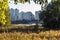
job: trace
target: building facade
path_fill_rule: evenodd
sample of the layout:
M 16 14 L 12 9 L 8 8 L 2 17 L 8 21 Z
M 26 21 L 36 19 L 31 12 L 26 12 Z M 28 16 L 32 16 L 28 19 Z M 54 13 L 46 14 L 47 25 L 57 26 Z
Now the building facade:
M 41 9 L 41 5 L 39 4 L 35 4 L 33 0 L 30 1 L 30 5 L 27 1 L 25 4 L 19 3 L 15 4 L 14 1 L 15 0 L 11 0 L 7 1 L 9 2 L 8 6 L 9 6 L 11 17 L 12 21 L 23 20 L 40 20 L 39 16 Z M 44 7 L 44 6 L 43 5 L 43 7 Z

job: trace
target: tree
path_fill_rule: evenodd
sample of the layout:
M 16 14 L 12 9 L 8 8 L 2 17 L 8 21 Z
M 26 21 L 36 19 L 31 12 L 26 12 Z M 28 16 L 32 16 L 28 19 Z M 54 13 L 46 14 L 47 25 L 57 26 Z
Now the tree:
M 0 0 L 0 25 L 5 25 L 9 22 L 6 20 L 10 18 L 6 18 L 9 16 L 6 14 L 9 14 L 8 10 L 9 12 L 8 7 L 8 0 Z
M 44 25 L 45 27 L 52 28 L 54 29 L 59 28 L 60 20 L 59 22 L 60 18 L 60 4 L 59 0 L 52 0 L 52 2 L 47 6 L 46 10 L 41 13 L 41 16 L 40 14 L 42 21 L 43 19 Z
M 18 2 L 23 3 L 24 3 L 28 1 L 30 4 L 30 0 L 14 0 L 17 5 Z
M 46 8 L 48 3 L 47 0 L 34 0 L 34 2 L 41 5 L 41 9 L 42 11 L 46 9 L 44 8 Z M 37 33 L 38 27 L 38 21 L 36 21 L 36 27 L 35 25 L 34 29 Z M 45 6 L 42 5 L 45 4 Z

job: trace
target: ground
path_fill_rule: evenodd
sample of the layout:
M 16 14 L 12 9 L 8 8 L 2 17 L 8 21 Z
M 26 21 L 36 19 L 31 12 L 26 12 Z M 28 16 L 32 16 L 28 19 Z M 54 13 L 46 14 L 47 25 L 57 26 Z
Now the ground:
M 11 26 L 6 26 L 0 27 L 0 40 L 60 40 L 60 30 L 51 30 L 53 29 L 48 30 L 43 28 L 42 29 L 40 25 L 39 27 L 40 27 L 37 31 L 36 33 L 33 29 L 35 27 L 33 26 L 27 26 L 23 25 L 19 26 L 9 25 Z

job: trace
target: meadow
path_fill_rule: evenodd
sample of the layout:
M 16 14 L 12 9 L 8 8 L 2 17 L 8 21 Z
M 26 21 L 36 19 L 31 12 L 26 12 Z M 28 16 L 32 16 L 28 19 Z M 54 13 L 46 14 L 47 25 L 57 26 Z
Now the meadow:
M 34 26 L 29 27 L 23 26 L 12 26 L 14 27 L 10 26 L 6 26 L 4 27 L 0 27 L 0 40 L 60 40 L 60 30 L 51 30 L 53 29 L 49 30 L 44 30 L 41 28 L 43 30 L 39 30 L 36 32 L 32 30 L 34 27 Z M 40 27 L 40 26 L 39 25 L 39 27 Z M 27 29 L 28 29 L 28 30 L 27 31 Z M 31 29 L 31 30 L 30 31 L 30 29 Z
M 11 32 L 7 33 L 9 32 L 5 33 L 6 32 L 0 33 L 0 40 L 60 40 L 60 30 L 54 30 L 56 31 L 52 30 L 49 30 L 51 31 L 46 31 L 42 32 L 44 31 L 38 33 L 34 33 L 30 32 L 29 33 L 19 32 L 13 31 L 15 32 Z

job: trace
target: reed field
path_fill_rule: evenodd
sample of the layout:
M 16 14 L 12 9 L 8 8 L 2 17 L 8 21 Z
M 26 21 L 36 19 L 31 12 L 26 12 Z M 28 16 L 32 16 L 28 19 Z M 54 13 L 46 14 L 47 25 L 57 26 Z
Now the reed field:
M 60 40 L 60 30 L 52 30 L 48 31 L 42 31 L 38 33 L 28 32 L 30 33 L 23 32 L 19 32 L 13 31 L 15 32 L 8 32 L 10 33 L 6 32 L 0 33 L 0 40 Z
M 52 30 L 52 29 L 51 30 L 44 30 L 44 29 L 42 29 L 42 27 L 40 26 L 38 27 L 40 30 L 37 31 L 37 32 L 33 31 L 34 26 L 26 27 L 26 26 L 5 26 L 5 27 L 0 27 L 0 40 L 60 40 L 60 30 Z M 27 29 L 28 29 L 28 30 Z M 30 30 L 31 29 L 31 30 Z M 42 29 L 42 30 L 41 29 Z

